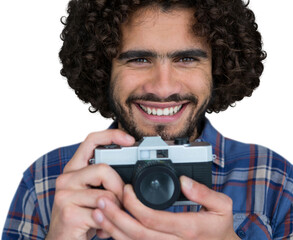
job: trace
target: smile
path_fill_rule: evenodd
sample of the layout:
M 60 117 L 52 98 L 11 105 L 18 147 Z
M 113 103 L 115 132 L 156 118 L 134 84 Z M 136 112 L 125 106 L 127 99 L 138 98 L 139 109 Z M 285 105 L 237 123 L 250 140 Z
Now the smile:
M 162 108 L 152 107 L 145 106 L 141 104 L 139 104 L 140 107 L 143 111 L 149 115 L 160 116 L 172 116 L 179 112 L 182 108 L 183 104 L 171 107 Z

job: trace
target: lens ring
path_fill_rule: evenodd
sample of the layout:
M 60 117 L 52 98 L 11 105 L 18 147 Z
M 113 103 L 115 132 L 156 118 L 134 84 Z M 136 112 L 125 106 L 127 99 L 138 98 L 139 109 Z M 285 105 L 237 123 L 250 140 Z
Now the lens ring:
M 145 205 L 149 207 L 154 209 L 161 210 L 165 209 L 171 206 L 178 198 L 180 194 L 180 183 L 175 171 L 169 164 L 155 163 L 157 164 L 148 165 L 145 167 L 141 168 L 134 179 L 133 184 L 134 190 L 139 200 Z

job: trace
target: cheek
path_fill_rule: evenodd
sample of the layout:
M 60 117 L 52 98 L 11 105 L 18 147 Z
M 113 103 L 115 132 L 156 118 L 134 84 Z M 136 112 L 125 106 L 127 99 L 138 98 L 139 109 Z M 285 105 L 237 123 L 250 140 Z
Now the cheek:
M 212 83 L 212 79 L 211 74 L 204 71 L 197 71 L 196 73 L 190 74 L 189 78 L 185 81 L 185 84 L 189 91 L 190 92 L 197 96 L 198 96 L 200 101 L 205 101 L 206 98 L 210 97 L 211 93 Z
M 112 73 L 111 84 L 113 88 L 113 93 L 115 98 L 119 98 L 120 100 L 124 101 L 139 88 L 139 83 L 137 75 L 132 71 L 121 70 L 114 73 Z

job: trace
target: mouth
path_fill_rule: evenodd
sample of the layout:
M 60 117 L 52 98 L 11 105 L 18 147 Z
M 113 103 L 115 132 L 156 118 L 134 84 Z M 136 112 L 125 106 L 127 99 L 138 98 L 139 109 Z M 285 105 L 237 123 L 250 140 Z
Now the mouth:
M 179 120 L 187 106 L 190 102 L 189 101 L 179 102 L 162 103 L 154 102 L 139 101 L 134 103 L 137 108 L 144 118 L 151 122 L 156 123 L 166 124 L 169 123 L 175 123 Z
M 178 105 L 170 107 L 163 107 L 147 106 L 142 104 L 138 104 L 138 105 L 146 114 L 156 116 L 172 116 L 176 114 L 182 109 L 183 105 L 183 104 Z

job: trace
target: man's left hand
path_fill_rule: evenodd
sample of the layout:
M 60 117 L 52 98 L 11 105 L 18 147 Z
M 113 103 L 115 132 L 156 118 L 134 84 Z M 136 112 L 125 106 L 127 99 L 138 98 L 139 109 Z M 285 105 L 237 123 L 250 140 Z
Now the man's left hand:
M 206 239 L 212 240 L 215 239 L 228 240 L 239 239 L 233 229 L 232 200 L 224 194 L 212 190 L 203 185 L 196 182 L 189 178 L 183 176 L 180 178 L 181 184 L 181 189 L 184 194 L 189 200 L 197 203 L 203 206 L 199 212 L 172 213 L 172 212 L 154 210 L 143 205 L 136 197 L 131 185 L 126 185 L 124 189 L 123 204 L 125 208 L 133 217 L 116 206 L 110 199 L 102 198 L 98 200 L 98 208 L 93 213 L 93 217 L 98 223 L 104 231 L 117 240 L 132 239 L 147 240 L 151 239 L 162 240 L 197 239 L 201 240 Z

